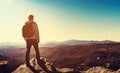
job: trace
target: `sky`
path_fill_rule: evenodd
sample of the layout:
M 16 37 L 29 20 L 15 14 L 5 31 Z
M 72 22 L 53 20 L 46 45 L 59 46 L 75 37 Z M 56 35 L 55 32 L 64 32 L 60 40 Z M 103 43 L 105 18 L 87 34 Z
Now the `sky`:
M 35 18 L 35 20 L 34 20 L 38 25 L 39 30 L 40 34 L 40 40 L 41 42 L 58 41 L 62 41 L 74 39 L 81 40 L 107 40 L 120 41 L 120 1 L 118 0 L 0 0 L 0 21 L 1 19 L 0 26 L 0 42 L 25 42 L 22 36 L 22 27 L 27 20 L 29 14 L 33 14 Z

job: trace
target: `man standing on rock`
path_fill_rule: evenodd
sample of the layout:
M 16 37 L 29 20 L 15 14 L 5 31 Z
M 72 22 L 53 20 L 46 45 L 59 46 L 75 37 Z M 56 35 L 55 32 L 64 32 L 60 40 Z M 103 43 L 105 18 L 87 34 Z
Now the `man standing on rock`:
M 38 27 L 36 23 L 35 21 L 34 23 L 34 16 L 33 15 L 29 15 L 28 17 L 28 21 L 25 22 L 25 24 L 22 29 L 22 35 L 26 42 L 26 49 L 27 47 L 26 56 L 26 60 L 25 58 L 26 62 L 26 64 L 29 68 L 30 65 L 29 60 L 30 51 L 32 46 L 34 47 L 36 54 L 37 63 L 46 71 L 47 71 L 47 69 L 44 62 L 41 60 L 40 59 L 39 47 L 38 44 L 40 40 L 39 37 L 39 32 Z

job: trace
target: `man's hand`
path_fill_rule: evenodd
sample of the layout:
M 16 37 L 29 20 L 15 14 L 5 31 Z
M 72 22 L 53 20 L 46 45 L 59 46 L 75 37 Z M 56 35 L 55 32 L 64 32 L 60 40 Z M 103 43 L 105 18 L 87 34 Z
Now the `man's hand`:
M 39 43 L 40 42 L 38 38 L 37 42 Z

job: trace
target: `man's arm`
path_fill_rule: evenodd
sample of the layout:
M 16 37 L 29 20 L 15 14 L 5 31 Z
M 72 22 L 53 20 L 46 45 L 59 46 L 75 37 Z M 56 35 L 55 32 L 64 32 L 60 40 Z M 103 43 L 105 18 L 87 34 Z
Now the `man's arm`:
M 35 34 L 38 44 L 40 42 L 39 35 L 39 30 L 37 24 L 35 22 L 34 26 L 35 24 L 34 28 L 35 26 L 34 30 L 35 28 Z

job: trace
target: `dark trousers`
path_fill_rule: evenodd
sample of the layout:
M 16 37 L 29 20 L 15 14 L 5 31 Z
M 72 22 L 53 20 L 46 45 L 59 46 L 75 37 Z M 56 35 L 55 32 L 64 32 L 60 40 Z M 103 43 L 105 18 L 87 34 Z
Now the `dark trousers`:
M 26 40 L 26 49 L 27 47 L 26 56 L 26 62 L 29 62 L 29 58 L 30 52 L 32 45 L 34 47 L 36 54 L 36 58 L 38 62 L 40 59 L 40 55 L 39 50 L 38 43 L 36 39 L 28 39 L 30 40 Z
M 36 57 L 38 65 L 42 67 L 45 71 L 47 71 L 47 67 L 45 66 L 45 62 L 41 60 L 40 59 L 40 55 L 38 45 L 38 43 L 36 39 L 28 39 L 30 40 L 26 40 L 26 45 L 27 49 L 26 54 L 26 64 L 29 68 L 30 67 L 29 58 L 30 52 L 32 45 L 34 48 L 36 53 Z

